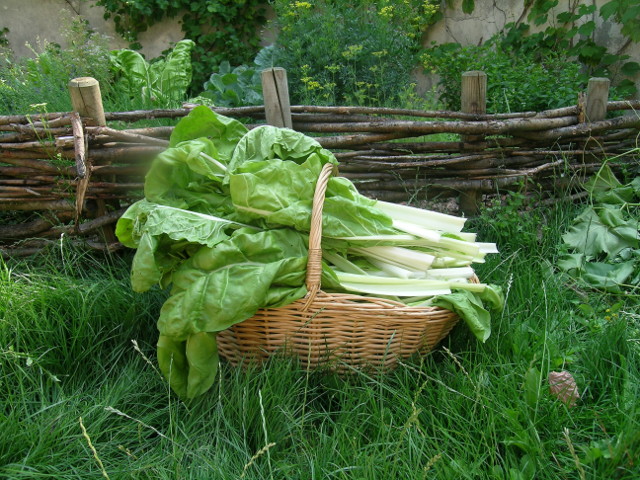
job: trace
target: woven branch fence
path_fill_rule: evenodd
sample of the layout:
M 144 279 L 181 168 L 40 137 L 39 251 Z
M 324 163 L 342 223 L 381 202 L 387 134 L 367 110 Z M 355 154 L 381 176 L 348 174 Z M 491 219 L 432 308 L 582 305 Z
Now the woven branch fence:
M 340 161 L 340 173 L 353 181 L 365 196 L 392 201 L 457 197 L 463 213 L 474 214 L 483 196 L 521 187 L 529 182 L 550 195 L 578 188 L 582 182 L 601 167 L 603 159 L 613 159 L 614 165 L 637 165 L 640 124 L 640 101 L 608 101 L 608 79 L 591 79 L 586 95 L 581 95 L 576 106 L 540 112 L 486 115 L 486 76 L 481 72 L 466 72 L 462 79 L 462 111 L 423 111 L 385 108 L 349 107 L 289 106 L 285 71 L 277 68 L 263 72 L 264 106 L 213 109 L 220 114 L 241 119 L 251 127 L 265 123 L 292 128 L 315 137 L 326 148 L 333 150 Z M 112 227 L 127 206 L 142 196 L 144 175 L 152 158 L 167 147 L 173 126 L 136 127 L 136 122 L 169 118 L 173 124 L 195 107 L 189 104 L 179 109 L 103 113 L 98 83 L 87 77 L 69 83 L 74 112 L 0 116 L 0 218 L 6 219 L 0 227 L 0 244 L 3 255 L 32 253 L 52 238 L 59 238 L 61 234 L 90 236 L 89 244 L 99 248 L 118 248 Z

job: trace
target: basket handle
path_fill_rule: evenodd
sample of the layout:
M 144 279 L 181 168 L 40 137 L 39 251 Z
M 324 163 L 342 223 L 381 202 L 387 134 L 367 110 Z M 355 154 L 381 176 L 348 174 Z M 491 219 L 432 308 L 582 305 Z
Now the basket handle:
M 335 166 L 330 163 L 326 163 L 322 169 L 317 182 L 313 199 L 309 240 L 308 258 L 306 278 L 306 286 L 308 291 L 305 303 L 302 309 L 307 310 L 313 301 L 321 286 L 322 265 L 322 251 L 321 247 L 322 227 L 322 213 L 326 190 L 329 178 L 332 176 Z

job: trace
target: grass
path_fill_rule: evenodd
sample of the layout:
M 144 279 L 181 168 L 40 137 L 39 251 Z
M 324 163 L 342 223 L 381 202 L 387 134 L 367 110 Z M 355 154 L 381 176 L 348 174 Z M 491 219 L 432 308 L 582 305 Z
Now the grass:
M 640 313 L 637 297 L 615 297 L 582 291 L 566 283 L 553 270 L 561 235 L 576 209 L 562 204 L 524 214 L 508 206 L 487 212 L 471 226 L 486 241 L 497 241 L 503 253 L 478 268 L 483 280 L 503 284 L 508 294 L 507 308 L 494 322 L 494 332 L 485 345 L 477 342 L 461 324 L 432 354 L 408 360 L 390 374 L 364 373 L 341 377 L 325 372 L 306 372 L 294 361 L 276 357 L 265 366 L 242 371 L 223 363 L 218 382 L 207 395 L 186 404 L 176 398 L 154 367 L 155 321 L 165 293 L 133 294 L 128 283 L 129 256 L 96 257 L 59 244 L 29 262 L 12 263 L 0 269 L 0 477 L 12 479 L 225 479 L 229 478 L 266 479 L 478 479 L 634 479 L 640 477 Z M 582 398 L 572 410 L 549 395 L 546 377 L 549 371 L 567 369 L 575 376 Z

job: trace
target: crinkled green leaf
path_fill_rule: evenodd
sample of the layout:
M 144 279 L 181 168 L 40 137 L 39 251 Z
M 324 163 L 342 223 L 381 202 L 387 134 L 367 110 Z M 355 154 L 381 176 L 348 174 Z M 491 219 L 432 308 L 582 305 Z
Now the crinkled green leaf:
M 159 284 L 164 274 L 160 267 L 160 262 L 156 257 L 159 242 L 158 238 L 146 233 L 142 235 L 132 262 L 131 273 L 131 279 L 132 289 L 137 292 L 143 292 L 148 290 L 154 285 Z
M 180 397 L 189 399 L 197 397 L 207 391 L 215 381 L 217 374 L 219 361 L 216 337 L 215 333 L 204 332 L 190 335 L 184 340 L 176 340 L 171 337 L 160 335 L 157 345 L 157 354 L 160 370 L 169 381 L 170 386 Z
M 117 83 L 118 87 L 134 97 L 143 97 L 158 103 L 176 102 L 184 98 L 188 87 L 191 82 L 191 52 L 196 44 L 191 40 L 185 39 L 178 42 L 165 59 L 149 64 L 140 53 L 127 49 L 115 50 L 110 53 L 110 62 L 120 77 Z
M 325 149 L 314 139 L 296 131 L 265 125 L 256 128 L 247 133 L 238 143 L 229 166 L 229 174 L 234 173 L 242 166 L 250 162 L 259 162 L 272 159 L 289 160 L 296 163 L 304 163 L 312 154 L 316 154 L 321 164 L 328 163 L 338 164 L 336 158 L 331 152 Z
M 309 232 L 313 198 L 318 177 L 325 162 L 318 154 L 313 153 L 301 164 L 290 161 L 283 161 L 276 158 L 266 161 L 254 161 L 238 166 L 230 177 L 230 190 L 234 207 L 249 219 L 264 218 L 268 224 L 274 225 L 289 226 L 303 232 Z M 358 194 L 348 179 L 333 177 L 328 182 L 323 210 L 323 235 L 327 237 L 340 237 L 393 234 L 397 233 L 392 227 L 391 219 L 374 207 L 375 202 Z
M 225 169 L 220 167 L 217 150 L 211 140 L 201 138 L 196 140 L 180 143 L 175 147 L 167 149 L 155 158 L 145 178 L 145 198 L 151 202 L 204 213 L 215 214 L 223 214 L 233 211 L 230 199 L 221 182 Z
M 145 291 L 158 283 L 188 257 L 190 252 L 196 251 L 200 246 L 212 247 L 218 243 L 227 239 L 232 231 L 243 227 L 243 225 L 221 218 L 199 213 L 151 203 L 145 200 L 141 200 L 130 207 L 119 220 L 116 226 L 116 235 L 123 244 L 137 249 L 132 265 L 131 278 L 133 290 L 139 292 Z
M 234 119 L 220 115 L 212 111 L 209 107 L 203 106 L 197 106 L 187 116 L 180 120 L 171 135 L 170 140 L 170 147 L 174 147 L 183 142 L 198 139 L 204 137 L 210 139 L 215 146 L 217 153 L 216 158 L 226 165 L 231 159 L 234 150 L 237 144 L 244 135 L 248 132 L 247 128 L 238 121 Z
M 115 50 L 110 53 L 110 61 L 115 70 L 119 72 L 121 76 L 117 83 L 118 87 L 123 89 L 132 96 L 142 96 L 144 88 L 150 88 L 153 82 L 149 70 L 149 65 L 140 53 L 132 50 L 124 49 L 119 50 Z
M 189 370 L 186 352 L 186 340 L 176 340 L 167 336 L 160 335 L 157 344 L 157 358 L 159 367 L 164 376 L 168 379 L 170 386 L 175 393 L 182 398 L 187 398 L 187 390 Z
M 143 227 L 146 222 L 147 214 L 156 206 L 144 200 L 140 200 L 129 207 L 117 222 L 116 226 L 115 233 L 121 243 L 127 247 L 132 248 L 137 248 L 144 232 Z
M 159 95 L 161 100 L 171 100 L 178 101 L 183 100 L 191 82 L 192 76 L 191 53 L 195 46 L 195 42 L 188 39 L 183 39 L 177 43 L 165 58 L 152 63 L 149 68 L 150 74 L 153 80 L 153 88 Z
M 578 252 L 582 252 L 593 259 L 601 254 L 606 254 L 608 258 L 613 258 L 622 250 L 626 248 L 638 248 L 638 237 L 637 222 L 624 219 L 619 210 L 612 207 L 602 207 L 588 208 L 579 215 L 567 233 L 562 237 L 565 243 Z

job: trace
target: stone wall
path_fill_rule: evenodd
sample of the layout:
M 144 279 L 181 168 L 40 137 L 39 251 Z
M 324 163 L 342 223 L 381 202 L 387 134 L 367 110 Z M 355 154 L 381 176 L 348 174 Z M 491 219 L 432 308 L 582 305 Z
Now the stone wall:
M 38 43 L 45 41 L 59 43 L 64 47 L 64 41 L 61 31 L 61 26 L 68 24 L 73 17 L 80 17 L 86 19 L 93 28 L 100 33 L 109 37 L 111 48 L 126 48 L 128 43 L 116 33 L 113 21 L 108 21 L 103 18 L 104 9 L 94 5 L 92 1 L 82 0 L 0 0 L 0 30 L 4 27 L 10 28 L 7 36 L 11 48 L 17 56 L 29 56 L 34 55 L 27 44 L 36 47 Z M 158 55 L 172 44 L 182 39 L 183 35 L 178 19 L 162 21 L 140 35 L 140 41 L 143 46 L 142 53 L 148 58 L 152 58 Z

